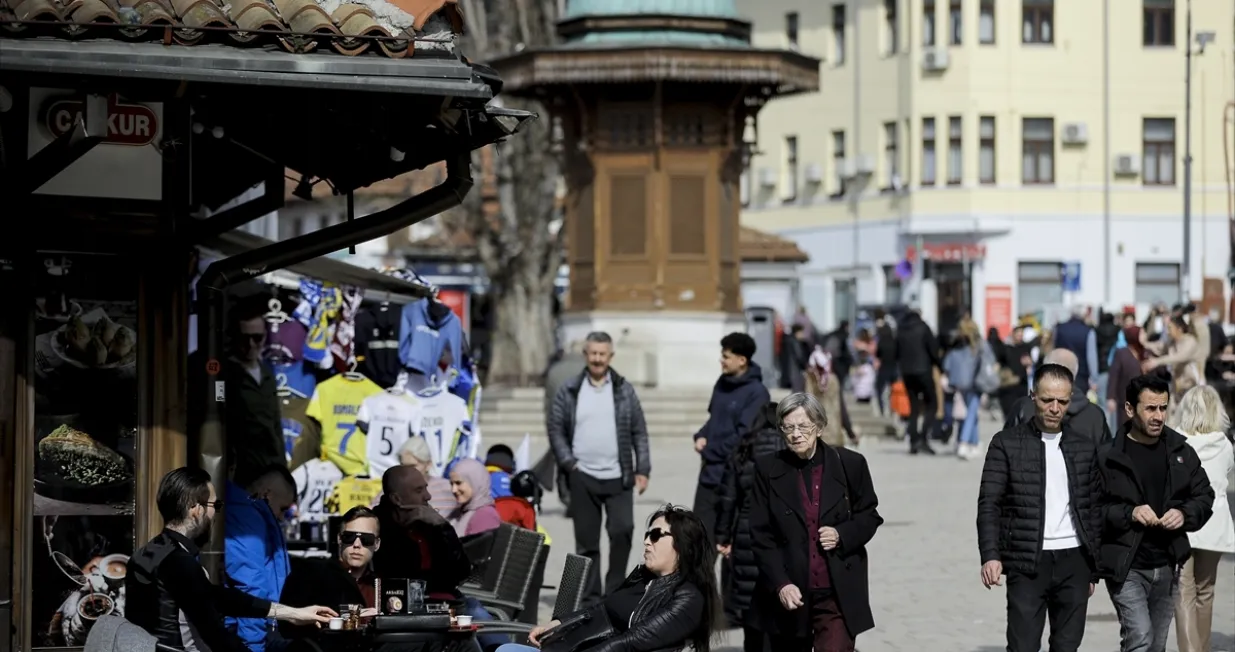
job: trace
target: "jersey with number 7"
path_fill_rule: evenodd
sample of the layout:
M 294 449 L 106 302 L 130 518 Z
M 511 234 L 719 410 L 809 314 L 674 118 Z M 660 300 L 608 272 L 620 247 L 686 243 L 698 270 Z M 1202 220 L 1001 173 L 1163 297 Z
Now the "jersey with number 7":
M 410 394 L 382 392 L 369 397 L 362 402 L 357 419 L 357 427 L 366 435 L 366 453 L 370 478 L 380 478 L 386 470 L 399 464 L 399 451 L 413 434 L 413 427 L 420 421 L 420 409 L 417 401 Z
M 363 377 L 353 380 L 342 374 L 327 379 L 317 386 L 304 414 L 320 423 L 322 436 L 322 452 L 328 460 L 336 464 L 346 477 L 364 473 L 367 469 L 365 435 L 358 431 L 356 421 L 360 407 L 365 398 L 383 391 L 378 385 Z

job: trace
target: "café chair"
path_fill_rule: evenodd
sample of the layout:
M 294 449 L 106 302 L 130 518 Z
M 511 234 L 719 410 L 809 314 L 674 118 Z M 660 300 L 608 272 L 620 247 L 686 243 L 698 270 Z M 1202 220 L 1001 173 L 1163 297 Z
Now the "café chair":
M 140 627 L 114 614 L 100 617 L 91 629 L 84 646 L 84 652 L 185 652 L 159 643 L 156 638 Z
M 497 529 L 464 538 L 461 542 L 465 553 L 473 567 L 472 573 L 461 585 L 462 589 L 490 593 L 496 591 L 502 565 L 510 550 L 510 546 L 515 526 L 504 523 Z
M 510 528 L 510 544 L 496 571 L 496 585 L 491 591 L 465 584 L 458 587 L 464 595 L 475 598 L 497 619 L 505 621 L 515 620 L 520 612 L 525 608 L 524 601 L 535 572 L 537 560 L 544 543 L 544 535 L 533 531 L 504 524 L 500 528 Z M 493 560 L 497 560 L 496 553 Z
M 579 610 L 588 578 L 592 561 L 586 557 L 574 554 L 568 554 L 566 559 L 553 610 L 552 619 L 559 620 Z M 496 621 L 478 623 L 483 633 L 497 633 L 524 634 L 529 632 L 536 626 L 525 623 Z

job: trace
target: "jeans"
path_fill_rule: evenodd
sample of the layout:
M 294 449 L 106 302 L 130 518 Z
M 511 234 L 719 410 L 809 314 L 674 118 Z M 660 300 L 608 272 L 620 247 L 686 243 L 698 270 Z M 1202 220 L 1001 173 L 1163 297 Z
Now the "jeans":
M 1148 570 L 1131 569 L 1123 583 L 1106 583 L 1120 623 L 1121 652 L 1165 652 L 1166 645 L 1178 595 L 1178 571 L 1171 567 L 1161 567 Z
M 470 597 L 464 597 L 464 608 L 467 615 L 471 615 L 475 621 L 494 621 L 493 617 L 476 598 Z M 478 642 L 484 649 L 510 642 L 510 635 L 506 634 L 478 634 L 476 638 Z
M 539 649 L 531 646 L 519 644 L 508 643 L 497 648 L 497 652 L 539 652 Z
M 967 390 L 963 396 L 966 407 L 966 415 L 961 427 L 959 442 L 961 444 L 977 445 L 979 441 L 979 416 L 981 394 L 975 390 Z

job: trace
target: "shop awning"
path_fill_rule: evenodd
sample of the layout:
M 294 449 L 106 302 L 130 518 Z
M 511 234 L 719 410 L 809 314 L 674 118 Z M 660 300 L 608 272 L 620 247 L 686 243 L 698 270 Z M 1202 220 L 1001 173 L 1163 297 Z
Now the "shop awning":
M 290 274 L 361 288 L 368 299 L 402 303 L 430 296 L 430 287 L 404 281 L 405 280 L 353 265 L 328 257 L 319 257 L 290 267 L 284 270 L 274 270 L 269 275 L 272 283 L 285 287 L 291 284 Z M 241 231 L 230 231 L 202 245 L 225 256 L 230 256 L 256 249 L 272 244 L 270 240 Z

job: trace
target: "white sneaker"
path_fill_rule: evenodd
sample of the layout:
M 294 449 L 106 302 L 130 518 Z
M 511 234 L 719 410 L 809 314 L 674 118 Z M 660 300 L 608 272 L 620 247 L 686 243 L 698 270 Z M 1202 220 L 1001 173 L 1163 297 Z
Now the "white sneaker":
M 969 460 L 973 453 L 972 445 L 962 443 L 958 447 L 957 453 L 957 457 L 962 460 Z

